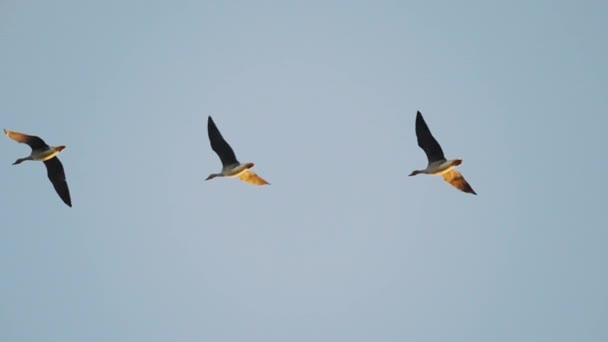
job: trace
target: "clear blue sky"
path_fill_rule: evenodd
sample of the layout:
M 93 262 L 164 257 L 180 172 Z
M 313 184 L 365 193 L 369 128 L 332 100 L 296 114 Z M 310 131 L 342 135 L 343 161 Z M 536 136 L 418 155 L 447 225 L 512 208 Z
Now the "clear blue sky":
M 0 341 L 114 341 L 305 341 L 480 341 L 608 341 L 608 226 L 606 222 L 606 133 L 608 106 L 607 2 L 599 1 L 303 1 L 296 3 L 263 1 L 41 1 L 1 0 L 0 5 L 0 123 L 3 128 L 40 135 L 51 145 L 68 145 L 59 157 L 65 166 L 74 206 L 68 209 L 55 194 L 41 163 L 10 164 L 30 151 L 3 136 L 0 145 Z M 426 157 L 416 144 L 413 119 L 420 109 L 448 157 L 464 159 L 460 170 L 480 196 L 463 194 L 436 177 L 406 175 L 426 165 Z M 256 162 L 255 170 L 273 185 L 259 188 L 230 179 L 203 180 L 222 166 L 208 144 L 206 116 L 211 115 L 242 161 Z

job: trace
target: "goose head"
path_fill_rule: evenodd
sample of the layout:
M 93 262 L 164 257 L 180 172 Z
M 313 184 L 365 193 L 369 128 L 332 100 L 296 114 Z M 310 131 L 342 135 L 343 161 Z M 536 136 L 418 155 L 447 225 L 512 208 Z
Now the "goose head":
M 206 181 L 212 179 L 216 177 L 221 176 L 220 174 L 213 173 L 211 174 L 205 179 Z

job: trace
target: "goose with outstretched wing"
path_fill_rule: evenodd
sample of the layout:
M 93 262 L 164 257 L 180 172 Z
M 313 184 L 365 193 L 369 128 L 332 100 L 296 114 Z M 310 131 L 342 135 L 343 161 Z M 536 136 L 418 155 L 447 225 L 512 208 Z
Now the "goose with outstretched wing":
M 440 145 L 431 133 L 420 111 L 418 110 L 415 124 L 418 146 L 425 152 L 428 162 L 426 169 L 420 170 L 415 170 L 408 176 L 414 176 L 418 174 L 424 174 L 442 176 L 444 180 L 456 188 L 464 192 L 476 195 L 476 193 L 459 171 L 455 168 L 462 163 L 462 159 L 454 159 L 446 160 L 444 153 Z
M 25 134 L 4 129 L 5 134 L 11 139 L 19 143 L 23 143 L 29 145 L 32 151 L 30 155 L 26 157 L 17 159 L 12 165 L 18 165 L 25 161 L 43 161 L 47 169 L 47 175 L 57 193 L 64 203 L 70 207 L 72 206 L 70 194 L 63 166 L 57 156 L 60 152 L 64 150 L 66 146 L 48 146 L 40 137 Z
M 222 164 L 222 171 L 219 173 L 212 173 L 205 179 L 208 180 L 218 177 L 239 178 L 240 180 L 250 184 L 262 186 L 270 184 L 259 176 L 250 169 L 254 167 L 254 163 L 240 163 L 237 159 L 235 154 L 231 147 L 223 137 L 210 115 L 208 118 L 208 134 L 211 147 L 221 160 Z

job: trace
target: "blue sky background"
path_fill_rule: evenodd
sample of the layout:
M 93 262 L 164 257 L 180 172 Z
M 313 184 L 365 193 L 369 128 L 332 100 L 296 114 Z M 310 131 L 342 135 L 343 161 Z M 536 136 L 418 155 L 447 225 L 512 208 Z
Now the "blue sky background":
M 67 172 L 74 208 L 65 207 L 52 188 L 42 163 L 10 164 L 29 153 L 29 148 L 5 138 L 0 145 L 0 341 L 604 341 L 608 340 L 608 231 L 605 194 L 608 61 L 606 1 L 299 1 L 49 1 L 1 0 L 0 5 L 0 122 L 4 128 L 42 136 L 51 145 L 68 145 L 60 156 Z M 480 196 L 463 194 L 436 177 L 406 175 L 426 165 L 426 157 L 416 144 L 414 118 L 419 109 L 448 156 L 465 160 L 459 168 Z M 241 160 L 256 162 L 255 170 L 273 185 L 258 188 L 235 180 L 203 181 L 209 173 L 221 170 L 220 161 L 210 148 L 205 126 L 210 114 Z

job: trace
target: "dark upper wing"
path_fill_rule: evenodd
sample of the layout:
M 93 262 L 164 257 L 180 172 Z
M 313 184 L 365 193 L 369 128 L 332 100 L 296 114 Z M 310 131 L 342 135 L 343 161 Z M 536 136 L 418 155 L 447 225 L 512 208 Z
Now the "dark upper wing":
M 215 124 L 210 115 L 208 118 L 208 133 L 212 149 L 214 150 L 219 157 L 224 167 L 225 166 L 239 163 L 232 149 L 228 143 L 224 139 Z
M 432 162 L 445 159 L 444 154 L 441 147 L 437 141 L 433 136 L 430 131 L 419 110 L 417 113 L 415 126 L 416 130 L 418 145 L 421 149 L 423 149 L 427 156 L 429 164 Z
M 5 134 L 11 139 L 20 143 L 24 143 L 28 145 L 33 149 L 39 149 L 48 147 L 48 145 L 40 138 L 36 136 L 32 136 L 17 132 L 11 131 L 4 129 Z
M 70 207 L 72 206 L 71 201 L 69 190 L 65 175 L 64 169 L 61 163 L 57 157 L 54 157 L 45 161 L 44 162 L 46 166 L 48 177 L 55 189 L 57 193 L 62 200 L 66 204 Z

